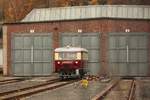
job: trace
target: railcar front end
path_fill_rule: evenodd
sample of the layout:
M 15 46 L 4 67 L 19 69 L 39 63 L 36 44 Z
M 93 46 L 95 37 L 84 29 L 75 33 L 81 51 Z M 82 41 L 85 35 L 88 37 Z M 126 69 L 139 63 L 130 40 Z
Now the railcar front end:
M 73 47 L 63 47 L 61 48 L 57 48 L 56 47 L 54 56 L 55 60 L 54 58 L 55 62 L 55 70 L 58 74 L 59 72 L 59 74 L 62 79 L 67 78 L 83 77 L 86 73 L 86 69 L 87 65 L 88 56 L 87 56 L 88 54 L 87 50 L 83 48 Z

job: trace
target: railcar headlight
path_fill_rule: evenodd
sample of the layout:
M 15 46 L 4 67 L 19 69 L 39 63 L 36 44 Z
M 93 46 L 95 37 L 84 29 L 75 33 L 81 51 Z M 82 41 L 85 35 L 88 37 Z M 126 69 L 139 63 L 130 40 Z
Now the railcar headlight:
M 60 64 L 62 62 L 58 61 L 57 64 Z
M 78 64 L 78 61 L 75 61 L 75 64 Z

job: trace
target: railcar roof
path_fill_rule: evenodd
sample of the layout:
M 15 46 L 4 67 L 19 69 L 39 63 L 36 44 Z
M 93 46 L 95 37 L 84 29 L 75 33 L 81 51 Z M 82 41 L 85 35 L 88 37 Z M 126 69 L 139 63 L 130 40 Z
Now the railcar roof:
M 56 47 L 55 52 L 77 52 L 82 51 L 87 52 L 89 51 L 84 48 L 78 47 L 59 47 L 61 48 L 57 48 Z

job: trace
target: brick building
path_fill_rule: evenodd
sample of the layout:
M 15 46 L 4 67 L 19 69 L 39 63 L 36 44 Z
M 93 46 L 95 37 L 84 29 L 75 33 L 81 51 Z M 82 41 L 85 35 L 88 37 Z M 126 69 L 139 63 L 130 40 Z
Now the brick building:
M 91 75 L 100 75 L 123 76 L 149 76 L 150 68 L 149 63 L 150 59 L 149 54 L 150 51 L 149 46 L 150 38 L 149 40 L 150 27 L 150 7 L 141 5 L 142 6 L 129 5 L 94 5 L 92 6 L 83 6 L 51 8 L 35 9 L 30 12 L 21 22 L 17 23 L 5 24 L 3 28 L 4 61 L 4 75 L 21 76 L 41 76 L 50 75 L 54 72 L 53 63 L 53 52 L 54 48 L 67 45 L 80 46 L 85 48 L 89 50 L 89 64 L 88 68 Z M 30 61 L 32 57 L 34 60 Z M 33 49 L 32 51 L 31 46 Z

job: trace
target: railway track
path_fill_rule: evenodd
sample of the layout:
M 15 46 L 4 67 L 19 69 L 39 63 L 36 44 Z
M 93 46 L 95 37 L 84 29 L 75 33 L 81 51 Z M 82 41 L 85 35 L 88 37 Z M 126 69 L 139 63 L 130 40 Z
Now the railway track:
M 26 80 L 22 78 L 23 79 L 19 78 L 21 79 L 10 79 L 4 80 L 0 80 L 0 85 L 4 85 L 12 83 L 20 82 Z
M 12 78 L 10 79 L 4 79 L 0 80 L 0 82 L 4 82 L 14 80 L 18 80 L 23 78 Z
M 0 94 L 0 100 L 8 100 L 12 99 L 11 100 L 13 99 L 18 100 L 27 96 L 28 96 L 41 92 L 48 90 L 51 90 L 65 85 L 73 83 L 75 81 L 61 81 L 61 83 L 59 79 L 53 79 L 55 80 L 51 80 L 45 83 L 29 87 L 24 88 L 17 90 L 9 91 L 1 93 Z
M 133 79 L 132 84 L 130 90 L 129 95 L 127 100 L 135 100 L 135 95 L 136 85 L 136 81 L 134 80 Z
M 98 94 L 93 98 L 91 99 L 94 100 L 134 100 L 135 98 L 134 99 L 135 95 L 135 91 L 136 87 L 135 80 L 125 80 L 119 79 L 121 80 L 117 80 L 110 83 L 103 91 Z

